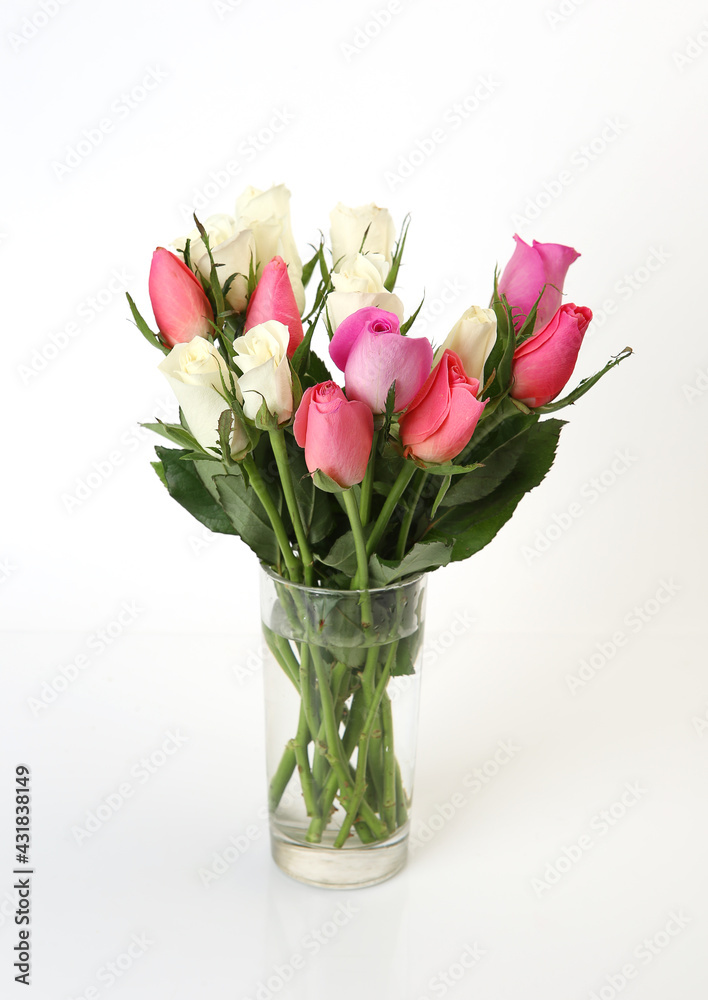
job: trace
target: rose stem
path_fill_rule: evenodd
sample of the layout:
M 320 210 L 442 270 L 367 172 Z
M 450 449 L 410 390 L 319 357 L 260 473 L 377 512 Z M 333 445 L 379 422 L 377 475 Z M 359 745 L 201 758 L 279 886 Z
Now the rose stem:
M 299 551 L 304 567 L 304 578 L 306 586 L 312 586 L 314 582 L 313 560 L 300 513 L 295 493 L 283 430 L 270 430 L 269 435 L 279 472 L 286 502 L 297 540 Z
M 375 551 L 382 537 L 397 503 L 417 468 L 415 463 L 406 461 L 387 496 L 368 539 L 366 547 L 367 558 L 371 556 Z
M 288 570 L 290 578 L 295 581 L 300 580 L 300 565 L 291 548 L 283 522 L 254 461 L 252 455 L 248 455 L 242 463 L 248 474 L 250 483 L 264 508 L 268 516 Z
M 373 435 L 371 451 L 364 478 L 361 487 L 361 492 L 359 510 L 361 522 L 365 526 L 368 522 L 370 515 L 376 456 L 378 444 L 379 431 L 375 430 Z
M 407 510 L 402 521 L 398 539 L 395 557 L 398 561 L 403 559 L 407 545 L 408 537 L 411 525 L 423 488 L 428 477 L 428 473 L 424 472 L 419 475 L 419 479 Z

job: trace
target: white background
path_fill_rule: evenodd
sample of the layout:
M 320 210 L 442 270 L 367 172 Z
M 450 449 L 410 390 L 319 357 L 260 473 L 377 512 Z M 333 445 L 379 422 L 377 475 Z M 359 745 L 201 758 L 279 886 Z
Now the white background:
M 236 0 L 102 3 L 11 0 L 2 13 L 3 173 L 0 255 L 4 275 L 2 385 L 3 468 L 0 606 L 3 627 L 0 807 L 0 975 L 3 996 L 172 998 L 479 997 L 485 1000 L 702 999 L 706 994 L 706 807 L 705 524 L 708 351 L 705 341 L 706 113 L 708 109 L 708 11 L 702 2 L 415 0 L 381 4 Z M 189 210 L 230 212 L 242 188 L 282 182 L 291 188 L 293 224 L 303 258 L 336 201 L 388 205 L 397 222 L 414 217 L 400 287 L 409 312 L 426 292 L 426 322 L 416 328 L 439 342 L 467 306 L 488 302 L 495 263 L 506 263 L 514 235 L 570 244 L 582 252 L 566 283 L 568 299 L 596 310 L 574 378 L 590 374 L 627 344 L 637 352 L 569 412 L 554 469 L 487 550 L 431 577 L 412 857 L 408 869 L 388 884 L 350 894 L 310 889 L 285 879 L 271 864 L 264 821 L 263 736 L 255 557 L 235 538 L 209 537 L 165 492 L 148 464 L 154 441 L 136 426 L 172 405 L 156 367 L 159 357 L 127 320 L 126 289 L 150 316 L 146 280 L 153 248 L 189 230 Z M 30 991 L 13 982 L 12 777 L 19 762 L 33 771 L 33 982 Z M 200 873 L 234 842 L 245 848 L 208 887 Z M 111 795 L 122 807 L 88 836 L 89 816 Z M 75 166 L 61 170 L 87 132 L 93 138 Z M 476 950 L 480 960 L 465 972 L 458 959 Z M 145 779 L 139 760 L 163 762 Z

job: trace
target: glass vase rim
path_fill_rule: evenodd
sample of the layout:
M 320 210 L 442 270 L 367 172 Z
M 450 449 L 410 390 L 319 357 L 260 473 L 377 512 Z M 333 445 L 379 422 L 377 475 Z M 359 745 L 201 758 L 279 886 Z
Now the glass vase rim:
M 407 576 L 384 586 L 365 588 L 347 589 L 313 586 L 300 582 L 293 581 L 281 576 L 272 567 L 261 561 L 260 566 L 263 573 L 278 584 L 283 584 L 303 592 L 325 595 L 327 594 L 356 596 L 365 593 L 373 594 L 389 592 L 423 582 L 427 579 L 428 572 L 421 572 Z

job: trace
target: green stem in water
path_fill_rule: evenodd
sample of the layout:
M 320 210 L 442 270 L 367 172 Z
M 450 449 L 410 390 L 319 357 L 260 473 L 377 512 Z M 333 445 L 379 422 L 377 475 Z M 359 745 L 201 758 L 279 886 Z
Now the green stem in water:
M 419 475 L 419 480 L 417 484 L 409 506 L 403 519 L 399 533 L 395 558 L 399 561 L 403 559 L 407 545 L 409 532 L 418 503 L 429 473 L 421 471 Z
M 252 456 L 248 454 L 242 463 L 248 474 L 250 483 L 264 508 L 269 518 L 286 566 L 290 578 L 295 581 L 300 581 L 300 565 L 291 548 L 285 528 L 276 506 L 263 480 Z
M 278 468 L 286 502 L 297 540 L 299 550 L 304 569 L 304 578 L 306 586 L 312 586 L 314 582 L 313 560 L 297 501 L 292 478 L 285 440 L 284 431 L 280 430 L 270 430 L 269 435 Z
M 310 767 L 307 749 L 310 741 L 310 732 L 304 709 L 301 705 L 297 734 L 292 744 L 297 764 L 303 796 L 308 816 L 315 818 L 318 814 L 317 802 L 318 796 Z
M 351 582 L 351 589 L 361 589 L 363 592 L 361 596 L 362 618 L 361 623 L 362 629 L 366 630 L 371 627 L 372 621 L 371 599 L 368 590 L 368 558 L 365 538 L 357 504 L 351 490 L 346 490 L 342 495 L 350 522 L 354 541 L 357 563 L 357 571 Z
M 384 773 L 383 790 L 382 815 L 390 834 L 396 830 L 396 761 L 394 753 L 394 738 L 391 700 L 384 691 L 381 703 L 381 713 L 383 736 Z
M 361 486 L 361 492 L 359 510 L 361 522 L 365 526 L 368 522 L 370 516 L 376 457 L 378 445 L 379 431 L 374 430 L 371 451 L 363 482 Z
M 415 463 L 406 461 L 384 502 L 367 542 L 366 549 L 367 557 L 371 556 L 376 550 L 395 508 L 397 503 L 417 468 Z

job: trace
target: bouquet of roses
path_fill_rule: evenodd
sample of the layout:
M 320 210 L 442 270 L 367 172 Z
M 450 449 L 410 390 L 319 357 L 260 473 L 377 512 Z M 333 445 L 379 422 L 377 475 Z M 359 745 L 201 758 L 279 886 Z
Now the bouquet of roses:
M 264 625 L 267 644 L 298 696 L 299 717 L 271 778 L 270 806 L 276 812 L 290 782 L 299 783 L 307 814 L 306 841 L 317 844 L 329 828 L 336 848 L 348 843 L 353 828 L 363 844 L 380 842 L 405 825 L 409 801 L 394 750 L 388 679 L 413 672 L 421 643 L 420 609 L 392 586 L 481 550 L 510 518 L 523 495 L 540 483 L 552 464 L 563 420 L 542 418 L 576 401 L 631 352 L 627 348 L 562 398 L 557 398 L 570 378 L 592 314 L 588 308 L 561 302 L 566 271 L 579 254 L 568 246 L 517 241 L 513 256 L 493 285 L 490 307 L 469 307 L 439 346 L 413 334 L 419 307 L 409 315 L 395 289 L 407 236 L 407 219 L 397 240 L 390 213 L 373 205 L 353 210 L 340 205 L 331 214 L 331 244 L 321 238 L 307 264 L 302 264 L 291 232 L 288 191 L 282 185 L 265 192 L 248 189 L 238 201 L 236 217 L 212 216 L 170 250 L 158 247 L 153 256 L 148 289 L 158 331 L 153 332 L 128 297 L 134 320 L 145 337 L 165 355 L 159 367 L 177 395 L 181 422 L 147 424 L 176 447 L 158 447 L 155 469 L 172 497 L 212 531 L 240 535 L 267 568 L 279 599 L 279 624 Z M 327 331 L 329 360 L 343 377 L 341 386 L 312 344 L 317 328 Z M 305 600 L 305 587 L 322 591 L 316 614 Z M 310 308 L 305 309 L 305 287 L 316 284 Z M 375 592 L 394 591 L 390 601 L 372 601 Z

